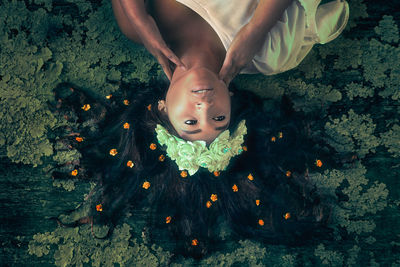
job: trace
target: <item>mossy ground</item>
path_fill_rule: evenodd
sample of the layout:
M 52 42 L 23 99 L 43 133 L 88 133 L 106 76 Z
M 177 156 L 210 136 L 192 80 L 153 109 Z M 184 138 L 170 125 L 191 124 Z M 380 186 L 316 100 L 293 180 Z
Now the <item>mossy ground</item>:
M 294 248 L 267 245 L 250 240 L 231 242 L 228 233 L 225 247 L 199 262 L 191 259 L 176 258 L 168 251 L 151 244 L 142 236 L 140 216 L 119 225 L 109 240 L 93 239 L 88 225 L 70 229 L 58 227 L 49 218 L 74 208 L 83 200 L 91 185 L 82 181 L 54 182 L 46 172 L 55 162 L 64 162 L 80 157 L 79 152 L 66 155 L 55 154 L 50 139 L 55 137 L 57 128 L 69 123 L 49 111 L 47 103 L 55 100 L 51 90 L 59 86 L 70 86 L 80 88 L 93 95 L 104 96 L 119 90 L 120 83 L 128 83 L 137 88 L 151 79 L 165 79 L 155 61 L 144 49 L 132 44 L 121 35 L 114 20 L 109 1 L 42 0 L 0 1 L 0 219 L 0 263 L 6 266 L 91 266 L 137 265 L 152 266 L 162 265 L 183 266 L 193 264 L 230 266 L 235 265 L 264 266 L 313 266 L 318 265 L 341 266 L 400 266 L 400 260 L 400 120 L 400 49 L 399 45 L 400 7 L 398 1 L 373 1 L 349 0 L 351 13 L 349 24 L 343 34 L 331 43 L 315 47 L 298 68 L 276 76 L 251 75 L 238 77 L 234 82 L 240 89 L 252 90 L 265 98 L 265 110 L 273 112 L 282 95 L 287 94 L 294 102 L 295 109 L 305 114 L 313 123 L 310 129 L 315 138 L 341 152 L 337 162 L 342 165 L 334 169 L 323 168 L 313 171 L 310 176 L 322 192 L 333 197 L 338 189 L 345 197 L 334 210 L 335 242 L 322 241 L 306 247 Z M 104 229 L 98 228 L 96 233 L 100 235 Z

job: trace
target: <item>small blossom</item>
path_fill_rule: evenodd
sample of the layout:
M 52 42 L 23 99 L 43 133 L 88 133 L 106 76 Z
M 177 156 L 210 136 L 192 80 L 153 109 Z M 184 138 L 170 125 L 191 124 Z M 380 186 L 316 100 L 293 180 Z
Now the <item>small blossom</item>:
M 220 172 L 218 171 L 214 171 L 213 173 L 215 177 L 218 177 L 220 174 Z
M 103 209 L 102 204 L 98 204 L 97 206 L 96 204 L 96 210 L 99 212 L 103 211 Z
M 218 197 L 217 199 L 217 194 L 211 194 L 211 195 L 210 199 L 214 202 L 217 201 Z
M 260 204 L 260 200 L 258 198 L 256 201 L 256 205 L 259 206 Z
M 146 181 L 145 181 L 142 186 L 144 189 L 148 189 L 150 186 L 150 182 Z
M 71 173 L 72 176 L 77 176 L 78 172 L 77 168 L 76 170 L 75 168 Z
M 134 162 L 133 164 L 132 160 L 130 160 L 127 162 L 127 166 L 131 168 L 134 166 Z
M 207 201 L 206 204 L 207 208 L 210 208 L 212 205 L 211 201 Z
M 322 161 L 318 159 L 318 161 L 317 159 L 315 163 L 317 167 L 322 167 Z
M 125 129 L 129 129 L 130 127 L 130 125 L 127 121 L 125 124 L 124 122 L 123 128 Z
M 82 142 L 84 139 L 81 137 L 77 137 L 74 139 L 78 142 Z
M 118 153 L 117 150 L 118 149 L 111 149 L 109 153 L 110 155 L 114 156 Z
M 147 107 L 147 110 L 151 111 L 151 109 L 152 105 L 150 103 Z
M 236 184 L 235 183 L 232 187 L 233 192 L 238 192 L 238 188 Z
M 153 150 L 155 150 L 157 146 L 155 145 L 157 144 L 151 143 L 150 145 L 150 149 Z
M 283 215 L 283 216 L 285 220 L 289 220 L 287 219 L 291 218 L 291 214 L 288 212 Z
M 245 151 L 247 151 L 247 146 L 243 146 L 242 149 Z
M 90 104 L 84 104 L 82 107 L 82 108 L 84 111 L 88 111 L 91 107 Z
M 254 178 L 252 174 L 250 173 L 247 177 L 248 179 L 252 181 L 253 179 L 254 181 Z
M 107 99 L 111 99 L 112 95 L 112 94 L 106 96 Z
M 183 178 L 187 177 L 188 174 L 187 171 L 183 171 L 185 170 L 181 171 L 180 176 Z
M 191 242 L 192 247 L 193 246 L 197 246 L 198 244 L 198 240 L 197 239 L 193 239 Z
M 129 100 L 125 99 L 126 100 L 123 100 L 124 105 L 129 105 L 130 101 L 129 103 Z
M 274 136 L 272 137 L 271 138 L 271 142 L 275 142 L 276 141 L 276 137 Z
M 280 139 L 283 138 L 283 134 L 284 133 L 280 132 L 279 131 L 278 136 Z
M 286 172 L 286 176 L 289 177 L 292 175 L 292 174 L 290 170 L 289 170 L 287 171 Z
M 162 154 L 161 154 L 158 159 L 161 163 L 162 162 L 165 160 L 165 156 Z
M 264 221 L 261 219 L 259 219 L 258 223 L 260 226 L 264 226 Z
M 70 87 L 70 91 L 73 92 L 74 92 L 74 88 Z
M 167 224 L 171 222 L 171 216 L 167 216 L 169 217 L 166 217 L 166 222 Z

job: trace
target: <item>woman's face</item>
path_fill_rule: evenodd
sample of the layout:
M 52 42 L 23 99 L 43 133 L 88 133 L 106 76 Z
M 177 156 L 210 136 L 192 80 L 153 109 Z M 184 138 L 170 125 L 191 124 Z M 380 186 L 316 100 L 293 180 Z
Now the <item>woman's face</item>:
M 198 140 L 204 140 L 208 145 L 224 130 L 228 128 L 231 114 L 230 98 L 230 94 L 225 83 L 218 79 L 217 75 L 208 69 L 199 67 L 188 70 L 183 73 L 176 79 L 172 79 L 171 84 L 168 90 L 165 103 L 163 102 L 164 109 L 168 116 L 170 121 L 177 132 L 183 139 L 191 141 Z

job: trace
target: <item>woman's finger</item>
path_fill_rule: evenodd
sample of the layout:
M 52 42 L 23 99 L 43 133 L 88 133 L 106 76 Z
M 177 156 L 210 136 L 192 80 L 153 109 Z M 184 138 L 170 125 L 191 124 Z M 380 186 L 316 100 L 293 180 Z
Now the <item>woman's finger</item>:
M 158 62 L 159 62 L 164 72 L 169 80 L 170 81 L 171 81 L 172 75 L 172 71 L 169 65 L 169 63 L 167 59 L 162 55 L 161 54 L 158 58 Z
M 161 51 L 163 54 L 165 56 L 178 67 L 183 67 L 186 71 L 186 67 L 180 59 L 176 56 L 172 50 L 170 50 L 166 45 L 162 47 Z

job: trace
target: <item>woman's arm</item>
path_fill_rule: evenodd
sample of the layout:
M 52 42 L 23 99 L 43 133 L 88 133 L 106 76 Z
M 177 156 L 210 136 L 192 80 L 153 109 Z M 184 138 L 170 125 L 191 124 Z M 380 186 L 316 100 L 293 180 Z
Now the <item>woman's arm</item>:
M 262 46 L 266 35 L 272 28 L 280 18 L 287 7 L 291 4 L 293 0 L 260 0 L 258 5 L 251 20 L 238 32 L 227 51 L 227 53 L 219 74 L 220 79 L 225 81 L 224 82 L 228 85 L 233 78 L 251 61 Z
M 143 44 L 150 53 L 155 57 L 162 67 L 169 80 L 171 79 L 172 75 L 172 71 L 169 60 L 177 66 L 185 68 L 184 64 L 180 60 L 166 44 L 162 37 L 156 24 L 152 16 L 147 13 L 144 0 L 117 0 L 119 1 L 126 16 L 131 24 L 134 28 Z

